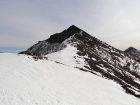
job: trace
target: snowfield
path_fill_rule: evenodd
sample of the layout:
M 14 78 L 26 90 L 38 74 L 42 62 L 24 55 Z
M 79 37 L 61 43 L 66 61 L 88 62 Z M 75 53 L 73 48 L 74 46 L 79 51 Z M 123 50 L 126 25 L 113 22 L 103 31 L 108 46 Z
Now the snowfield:
M 71 58 L 71 62 L 67 63 L 68 65 L 63 64 L 55 62 L 55 60 L 58 61 L 63 61 L 62 63 L 68 62 L 66 56 L 64 55 L 65 56 L 60 55 L 60 59 L 58 56 L 60 52 L 56 52 L 51 55 L 48 55 L 48 60 L 39 60 L 35 61 L 31 56 L 14 54 L 4 53 L 0 53 L 0 105 L 140 105 L 140 99 L 137 98 L 124 92 L 124 91 L 120 86 L 120 85 L 110 80 L 105 79 L 95 75 L 88 72 L 81 71 L 73 66 L 69 65 L 75 63 L 74 59 Z M 69 53 L 71 53 L 65 50 L 64 50 L 65 54 Z
M 81 59 L 76 57 L 78 56 L 77 53 L 78 52 L 76 48 L 77 47 L 74 47 L 69 44 L 66 45 L 68 46 L 64 49 L 57 52 L 49 53 L 51 54 L 46 55 L 48 58 L 50 60 L 59 62 L 68 66 L 75 67 L 83 67 L 85 64 L 84 60 L 85 62 L 85 60 L 81 58 Z M 75 55 L 75 59 L 74 57 Z

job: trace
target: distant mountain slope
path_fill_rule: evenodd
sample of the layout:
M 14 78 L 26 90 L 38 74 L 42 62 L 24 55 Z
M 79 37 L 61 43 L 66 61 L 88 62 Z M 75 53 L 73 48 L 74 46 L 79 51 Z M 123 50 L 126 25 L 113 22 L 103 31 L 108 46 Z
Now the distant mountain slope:
M 140 50 L 137 50 L 137 49 L 133 47 L 130 47 L 124 51 L 132 54 L 135 55 L 140 56 Z
M 89 72 L 104 78 L 109 79 L 110 79 L 121 85 L 122 88 L 128 93 L 140 98 L 140 62 L 138 57 L 128 53 L 126 53 L 117 49 L 98 39 L 90 35 L 89 34 L 73 25 L 68 28 L 68 29 L 63 31 L 63 32 L 52 35 L 47 40 L 41 41 L 31 47 L 26 51 L 25 52 L 21 52 L 21 54 L 27 54 L 35 56 L 40 56 L 42 57 L 47 56 L 49 60 L 50 59 L 65 65 L 68 65 L 79 69 L 83 71 Z M 68 53 L 68 55 L 65 54 L 65 49 L 69 49 L 69 47 L 73 47 L 71 48 L 76 49 L 73 53 Z M 68 63 L 74 58 L 76 65 Z M 58 56 L 53 56 L 54 54 Z

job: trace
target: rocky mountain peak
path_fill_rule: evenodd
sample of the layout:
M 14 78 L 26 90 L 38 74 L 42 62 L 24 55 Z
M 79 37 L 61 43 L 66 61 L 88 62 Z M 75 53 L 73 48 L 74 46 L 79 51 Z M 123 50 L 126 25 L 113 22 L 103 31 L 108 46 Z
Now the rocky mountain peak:
M 50 53 L 59 51 L 59 50 L 63 49 L 63 47 L 67 46 L 63 43 L 64 41 L 72 36 L 73 36 L 77 34 L 82 34 L 80 33 L 85 31 L 83 31 L 79 28 L 74 25 L 73 25 L 71 26 L 67 29 L 66 29 L 63 31 L 59 33 L 56 33 L 52 35 L 47 39 L 43 41 L 39 41 L 39 42 L 32 46 L 28 49 L 27 50 L 27 51 L 20 52 L 20 54 L 25 54 L 39 56 L 43 56 Z
M 74 25 L 71 26 L 67 29 L 61 32 L 62 33 L 57 33 L 50 36 L 50 38 L 46 40 L 47 42 L 52 43 L 60 43 L 67 39 L 68 38 L 76 33 L 80 32 L 82 30 L 80 29 Z
M 21 52 L 22 53 L 34 56 L 41 57 L 57 54 L 58 55 L 57 57 L 61 56 L 62 52 L 73 52 L 73 48 L 74 50 L 74 54 L 69 53 L 64 55 L 61 59 L 66 58 L 66 62 L 72 59 L 77 62 L 77 66 L 74 68 L 78 68 L 83 71 L 89 72 L 102 77 L 110 79 L 116 82 L 121 85 L 124 90 L 128 93 L 140 98 L 140 86 L 139 82 L 140 78 L 140 61 L 137 56 L 131 55 L 133 54 L 126 53 L 117 49 L 98 39 L 90 35 L 89 34 L 73 25 L 67 29 L 61 32 L 50 36 L 51 37 L 46 40 L 42 41 L 40 41 L 29 48 L 27 51 Z M 68 64 L 65 62 L 59 62 L 66 65 Z M 84 61 L 82 64 L 79 62 Z M 132 47 L 128 49 L 134 49 Z M 54 59 L 55 61 L 55 56 Z
M 76 30 L 74 31 L 80 31 L 81 29 L 74 25 L 72 25 L 66 30 L 74 30 L 72 31 Z
M 138 56 L 140 56 L 140 50 L 137 49 L 133 47 L 129 47 L 129 48 L 125 50 L 125 52 Z
M 131 46 L 126 50 L 135 50 L 137 49 Z

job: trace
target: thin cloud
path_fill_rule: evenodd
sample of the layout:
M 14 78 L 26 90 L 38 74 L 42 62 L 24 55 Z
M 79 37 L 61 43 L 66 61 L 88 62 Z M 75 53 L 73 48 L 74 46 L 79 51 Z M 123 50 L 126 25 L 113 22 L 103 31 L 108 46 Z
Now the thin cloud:
M 129 1 L 127 0 L 90 0 L 84 1 L 76 0 L 59 0 L 55 1 L 49 0 L 40 0 L 42 1 L 34 0 L 29 1 L 25 0 L 13 0 L 11 1 L 5 0 L 0 2 L 0 10 L 1 14 L 0 21 L 0 46 L 21 47 L 29 47 L 39 41 L 47 39 L 52 34 L 60 32 L 68 27 L 73 24 L 84 30 L 90 34 L 110 44 L 119 49 L 124 49 L 128 47 L 128 46 L 139 47 L 140 42 L 134 42 L 138 39 L 140 39 L 140 20 L 139 22 L 140 16 L 139 12 L 140 8 L 140 1 L 138 0 Z

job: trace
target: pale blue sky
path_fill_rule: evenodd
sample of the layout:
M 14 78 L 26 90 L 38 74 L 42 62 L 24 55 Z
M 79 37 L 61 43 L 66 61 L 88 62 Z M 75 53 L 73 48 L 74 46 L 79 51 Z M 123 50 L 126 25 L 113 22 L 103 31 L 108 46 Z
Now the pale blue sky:
M 41 40 L 45 40 L 51 35 L 55 33 L 59 33 L 73 24 L 99 39 L 121 50 L 124 50 L 130 46 L 140 49 L 140 0 L 0 0 L 0 51 L 9 52 L 18 52 L 26 49 Z

